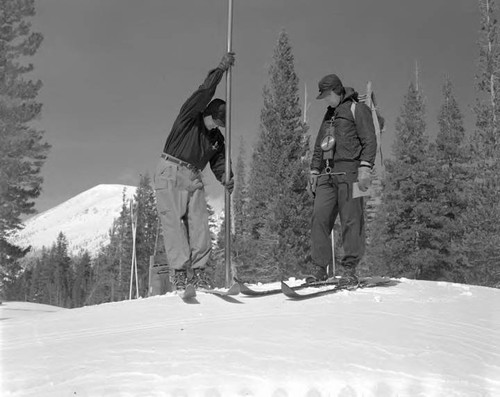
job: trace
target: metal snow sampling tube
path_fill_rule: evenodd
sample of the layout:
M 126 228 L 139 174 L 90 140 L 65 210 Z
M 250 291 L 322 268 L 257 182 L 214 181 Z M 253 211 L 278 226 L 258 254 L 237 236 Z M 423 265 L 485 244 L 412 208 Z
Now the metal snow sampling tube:
M 226 186 L 230 182 L 231 176 L 231 85 L 232 69 L 230 65 L 226 72 L 226 125 L 225 130 L 226 134 L 225 139 L 226 143 L 225 148 L 225 182 Z M 230 193 L 228 189 L 225 189 L 225 253 L 226 275 L 226 287 L 229 287 L 232 279 L 231 274 L 231 224 Z M 232 52 L 232 36 L 233 2 L 232 0 L 228 0 L 228 17 L 227 40 L 227 52 Z

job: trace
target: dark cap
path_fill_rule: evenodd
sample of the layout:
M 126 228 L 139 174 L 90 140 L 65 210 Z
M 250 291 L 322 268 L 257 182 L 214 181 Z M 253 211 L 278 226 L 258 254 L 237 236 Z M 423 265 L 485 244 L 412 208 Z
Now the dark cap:
M 336 93 L 340 95 L 344 86 L 338 76 L 334 74 L 331 74 L 324 77 L 319 81 L 318 86 L 320 92 L 316 99 L 322 99 L 329 94 L 330 91 L 334 91 Z
M 209 115 L 223 127 L 225 127 L 226 113 L 226 103 L 222 99 L 216 98 L 211 101 L 204 112 L 205 115 Z

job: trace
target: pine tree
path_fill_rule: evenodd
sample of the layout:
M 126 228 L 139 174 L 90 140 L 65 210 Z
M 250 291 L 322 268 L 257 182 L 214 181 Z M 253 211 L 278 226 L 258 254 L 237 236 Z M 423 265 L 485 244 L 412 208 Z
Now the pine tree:
M 75 264 L 74 281 L 72 289 L 72 299 L 73 307 L 80 307 L 84 305 L 86 301 L 87 296 L 91 286 L 91 266 L 92 268 L 91 257 L 88 252 L 84 252 L 80 257 L 75 259 Z
M 68 254 L 68 244 L 66 236 L 61 232 L 59 234 L 56 242 L 51 249 L 51 265 L 53 268 L 53 285 L 55 289 L 55 305 L 63 307 L 70 307 L 72 283 L 73 277 L 71 271 L 71 259 Z
M 435 240 L 436 235 L 441 227 L 440 220 L 435 219 L 435 209 L 433 205 L 437 193 L 431 177 L 431 170 L 434 159 L 429 158 L 429 149 L 428 138 L 425 133 L 425 108 L 422 95 L 411 82 L 396 124 L 396 137 L 393 146 L 394 160 L 386 160 L 386 169 L 382 205 L 377 217 L 379 236 L 373 236 L 373 247 L 372 256 L 376 251 L 380 256 L 378 263 L 383 265 L 385 271 L 392 276 L 400 276 L 426 278 L 436 277 L 439 265 L 439 242 Z
M 248 208 L 249 204 L 247 175 L 245 140 L 241 138 L 235 170 L 235 187 L 232 195 L 233 209 L 234 207 L 233 216 L 232 241 L 231 250 L 233 270 L 233 276 L 238 277 L 243 274 L 248 274 L 252 272 L 253 266 L 252 261 L 254 257 L 254 253 L 250 249 L 251 245 L 249 243 L 250 239 L 248 223 Z M 218 247 L 223 249 L 225 235 L 222 234 L 225 226 L 225 221 L 219 237 Z
M 208 219 L 211 241 L 211 245 L 212 249 L 206 271 L 207 271 L 212 282 L 215 287 L 224 287 L 226 278 L 225 255 L 225 227 L 226 227 L 224 218 L 222 215 L 222 222 L 219 227 L 220 220 L 217 219 L 214 208 L 207 202 Z
M 498 198 L 500 190 L 500 50 L 498 28 L 496 14 L 496 6 L 494 0 L 480 0 L 479 5 L 481 16 L 478 71 L 476 79 L 478 96 L 474 110 L 476 117 L 476 130 L 472 139 L 472 161 L 474 176 L 471 180 L 470 199 L 466 222 L 467 234 L 468 257 L 475 274 L 471 282 L 484 285 L 500 285 L 500 205 Z
M 39 257 L 35 259 L 32 280 L 29 295 L 31 301 L 39 303 L 51 304 L 52 286 L 51 279 L 52 281 L 52 267 L 50 266 L 51 260 L 48 249 L 43 246 Z
M 4 283 L 13 282 L 20 269 L 16 261 L 28 252 L 9 243 L 7 238 L 21 226 L 21 215 L 34 213 L 34 199 L 40 195 L 42 179 L 39 174 L 50 146 L 42 142 L 43 132 L 34 128 L 31 123 L 41 114 L 41 104 L 35 100 L 41 87 L 41 81 L 31 81 L 27 75 L 35 69 L 32 63 L 22 64 L 36 53 L 42 41 L 42 34 L 32 31 L 29 19 L 35 15 L 34 0 L 3 0 L 0 11 L 0 259 L 1 269 L 0 280 Z
M 411 83 L 396 125 L 397 134 L 393 148 L 395 159 L 386 161 L 386 175 L 382 198 L 382 204 L 374 222 L 377 233 L 372 233 L 372 243 L 369 254 L 371 260 L 376 263 L 372 271 L 385 272 L 392 276 L 402 276 L 435 280 L 464 281 L 467 267 L 463 244 L 464 231 L 462 217 L 467 205 L 466 187 L 468 183 L 467 158 L 465 154 L 463 118 L 453 93 L 451 82 L 446 80 L 443 89 L 443 101 L 438 120 L 440 126 L 435 144 L 429 144 L 425 131 L 425 108 L 421 94 Z
M 248 215 L 248 224 L 250 236 L 248 243 L 249 251 L 255 253 L 258 257 L 244 259 L 253 264 L 251 271 L 245 276 L 266 280 L 273 280 L 296 273 L 299 266 L 303 265 L 309 248 L 308 230 L 310 218 L 311 205 L 305 190 L 306 172 L 307 166 L 305 159 L 309 146 L 306 124 L 302 121 L 298 90 L 298 78 L 294 70 L 294 58 L 287 34 L 283 30 L 279 36 L 269 71 L 270 83 L 264 89 L 263 95 L 264 103 L 262 111 L 259 138 L 252 157 L 252 166 L 248 183 L 249 198 Z
M 140 177 L 139 185 L 135 195 L 134 200 L 137 205 L 137 221 L 136 250 L 138 271 L 139 287 L 139 296 L 147 296 L 149 274 L 149 265 L 150 257 L 154 252 L 159 219 L 157 213 L 155 201 L 155 192 L 151 185 L 151 179 L 147 174 Z
M 235 185 L 232 197 L 234 211 L 233 212 L 234 232 L 235 240 L 242 239 L 245 229 L 245 221 L 248 202 L 248 192 L 246 170 L 246 156 L 245 143 L 243 138 L 241 138 L 235 171 Z
M 479 6 L 481 14 L 481 26 L 479 44 L 479 69 L 476 77 L 477 89 L 481 97 L 477 100 L 475 111 L 477 117 L 476 122 L 478 129 L 475 134 L 474 141 L 475 149 L 488 160 L 495 157 L 500 149 L 500 133 L 499 128 L 500 100 L 499 96 L 500 92 L 500 51 L 498 29 L 496 15 L 496 7 L 493 0 L 479 0 Z
M 95 304 L 104 302 L 117 301 L 128 299 L 129 293 L 130 274 L 132 250 L 132 238 L 130 208 L 130 201 L 126 198 L 125 188 L 122 195 L 122 206 L 119 217 L 115 219 L 109 232 L 110 238 L 109 244 L 100 250 L 94 260 L 92 271 L 92 286 L 88 292 L 87 298 L 84 304 Z
M 109 291 L 111 295 L 108 299 L 115 300 L 122 300 L 127 298 L 129 293 L 130 273 L 132 249 L 132 231 L 130 207 L 130 201 L 126 198 L 125 189 L 122 196 L 122 208 L 119 216 L 115 221 L 110 236 L 110 245 L 101 256 L 102 272 L 107 276 L 103 279 L 108 281 L 104 284 Z
M 469 160 L 465 145 L 465 133 L 463 117 L 453 92 L 453 87 L 451 82 L 448 78 L 443 85 L 443 101 L 438 118 L 439 130 L 437 134 L 435 147 L 436 153 L 433 175 L 435 188 L 438 194 L 436 201 L 436 218 L 442 220 L 443 229 L 441 253 L 443 253 L 442 276 L 447 280 L 459 282 L 466 282 L 468 278 L 467 262 L 463 240 L 465 231 L 463 224 L 463 215 L 468 206 L 467 189 L 470 183 L 470 173 L 468 168 Z

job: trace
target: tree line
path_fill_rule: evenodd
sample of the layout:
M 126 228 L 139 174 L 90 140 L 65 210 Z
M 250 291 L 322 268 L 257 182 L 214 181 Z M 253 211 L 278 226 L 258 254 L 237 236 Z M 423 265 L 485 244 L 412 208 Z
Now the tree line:
M 473 111 L 475 126 L 473 131 L 465 130 L 463 113 L 455 96 L 451 79 L 444 79 L 437 131 L 430 131 L 427 125 L 424 95 L 419 84 L 410 81 L 395 124 L 396 134 L 391 156 L 376 176 L 377 196 L 368 202 L 367 235 L 367 253 L 360 267 L 361 273 L 431 280 L 442 280 L 498 287 L 500 283 L 500 204 L 499 200 L 500 156 L 499 118 L 500 112 L 498 66 L 500 62 L 499 39 L 494 0 L 479 0 L 480 14 L 478 61 Z M 34 14 L 32 2 L 10 0 L 1 20 L 0 60 L 4 78 L 0 83 L 1 192 L 0 225 L 0 256 L 3 296 L 71 307 L 124 299 L 129 295 L 132 235 L 129 203 L 124 202 L 120 215 L 110 231 L 110 243 L 93 259 L 87 252 L 72 258 L 67 252 L 67 242 L 63 235 L 28 266 L 20 264 L 27 251 L 8 243 L 9 235 L 21 226 L 20 215 L 33 213 L 33 199 L 38 196 L 42 182 L 39 173 L 50 147 L 42 141 L 43 133 L 29 126 L 41 110 L 35 98 L 42 83 L 30 81 L 23 77 L 33 66 L 24 67 L 14 61 L 22 55 L 32 55 L 40 45 L 41 35 L 30 32 L 30 25 L 25 20 Z M 264 86 L 258 138 L 248 160 L 245 142 L 241 142 L 235 166 L 235 188 L 232 198 L 233 212 L 231 240 L 233 271 L 239 278 L 249 281 L 272 281 L 306 272 L 311 263 L 309 254 L 312 202 L 305 189 L 311 154 L 310 134 L 300 105 L 299 78 L 295 72 L 292 46 L 286 31 L 279 34 L 269 72 L 269 82 Z M 161 248 L 153 191 L 148 177 L 141 178 L 134 202 L 137 208 L 137 250 L 139 295 L 146 296 L 150 254 Z M 210 271 L 217 286 L 224 285 L 224 226 L 214 240 Z M 336 231 L 336 255 L 340 256 L 342 248 Z
M 494 0 L 480 0 L 479 59 L 476 79 L 475 124 L 474 131 L 465 131 L 463 114 L 454 93 L 451 79 L 445 78 L 442 88 L 442 102 L 438 118 L 438 131 L 429 131 L 427 127 L 425 102 L 422 90 L 416 82 L 410 82 L 395 124 L 396 135 L 391 156 L 376 176 L 376 196 L 366 204 L 370 211 L 367 221 L 367 252 L 360 268 L 362 275 L 381 275 L 477 284 L 500 287 L 500 136 L 499 132 L 500 96 L 499 64 L 500 60 L 498 28 Z M 254 149 L 248 172 L 242 159 L 238 158 L 234 198 L 234 257 L 239 277 L 251 281 L 270 281 L 306 272 L 310 265 L 309 248 L 309 225 L 313 202 L 307 198 L 304 188 L 311 153 L 306 123 L 302 122 L 298 91 L 298 79 L 294 70 L 292 48 L 286 33 L 282 32 L 278 40 L 269 74 L 269 84 L 264 88 L 259 139 Z M 336 231 L 336 257 L 341 256 L 342 248 Z

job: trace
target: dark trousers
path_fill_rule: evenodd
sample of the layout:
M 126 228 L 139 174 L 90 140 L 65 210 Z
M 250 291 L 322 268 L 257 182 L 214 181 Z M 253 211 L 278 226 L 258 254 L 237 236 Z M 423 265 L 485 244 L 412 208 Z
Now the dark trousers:
M 312 260 L 315 265 L 326 267 L 332 262 L 331 234 L 336 218 L 340 216 L 342 239 L 344 254 L 340 264 L 346 268 L 355 268 L 363 256 L 365 251 L 364 210 L 363 197 L 352 199 L 352 183 L 357 180 L 356 172 L 347 172 L 346 175 L 323 175 L 318 178 L 313 212 L 311 237 L 312 247 Z

